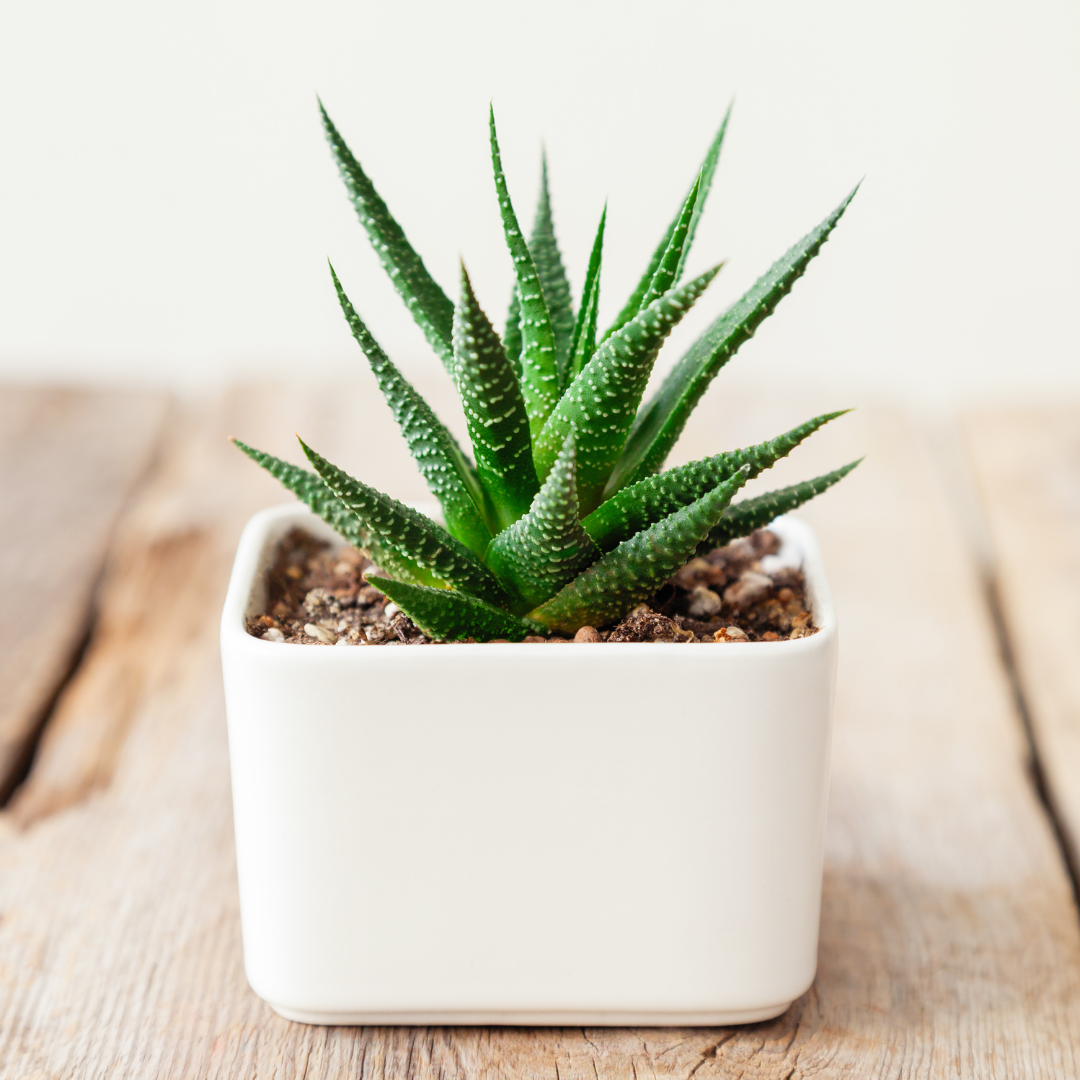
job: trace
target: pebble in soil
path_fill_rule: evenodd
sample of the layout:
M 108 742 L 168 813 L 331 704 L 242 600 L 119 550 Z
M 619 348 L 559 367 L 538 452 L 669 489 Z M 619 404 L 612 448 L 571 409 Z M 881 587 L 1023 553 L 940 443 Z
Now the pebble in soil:
M 583 627 L 572 637 L 526 637 L 528 643 L 660 642 L 705 643 L 755 642 L 799 638 L 816 632 L 807 604 L 803 575 L 797 568 L 764 569 L 762 559 L 779 551 L 779 538 L 766 529 L 689 561 L 646 603 L 639 605 L 617 624 L 606 627 Z M 331 544 L 295 527 L 281 539 L 268 575 L 266 612 L 247 618 L 248 633 L 275 642 L 332 645 L 400 645 L 433 644 L 402 611 L 363 578 L 376 568 L 364 553 L 350 546 Z

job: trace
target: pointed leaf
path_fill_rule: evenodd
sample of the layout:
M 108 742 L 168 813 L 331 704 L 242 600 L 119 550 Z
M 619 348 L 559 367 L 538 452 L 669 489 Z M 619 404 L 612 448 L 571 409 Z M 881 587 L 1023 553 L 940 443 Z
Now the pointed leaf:
M 745 465 L 751 466 L 747 479 L 752 479 L 784 457 L 814 432 L 831 420 L 844 414 L 845 410 L 819 416 L 796 427 L 776 438 L 747 448 L 719 454 L 711 458 L 690 463 L 644 479 L 620 491 L 587 517 L 581 524 L 602 550 L 607 550 L 683 506 L 690 504 Z
M 527 514 L 494 538 L 484 560 L 505 585 L 514 590 L 520 600 L 520 610 L 525 613 L 548 599 L 600 556 L 600 552 L 579 521 L 576 489 L 574 436 L 571 434 Z
M 546 150 L 542 157 L 541 189 L 529 245 L 552 326 L 560 386 L 565 385 L 565 375 L 575 321 L 570 287 L 555 236 L 550 201 Z
M 392 548 L 382 545 L 375 534 L 363 528 L 348 507 L 331 492 L 317 475 L 250 446 L 237 439 L 231 439 L 233 443 L 248 456 L 277 479 L 348 542 L 365 550 L 381 569 L 394 574 L 400 579 L 416 584 L 445 588 L 445 583 L 425 568 L 400 555 Z
M 503 339 L 504 350 L 520 381 L 522 343 L 520 319 L 521 318 L 520 301 L 516 281 L 512 290 Z
M 533 437 L 539 432 L 558 399 L 558 378 L 554 333 L 536 267 L 514 212 L 503 171 L 492 108 L 489 121 L 492 162 L 505 237 L 513 260 L 521 313 L 520 322 L 521 331 L 520 382 Z
M 366 579 L 397 604 L 426 635 L 434 639 L 451 641 L 471 638 L 482 642 L 497 638 L 519 641 L 529 634 L 547 634 L 545 627 L 510 614 L 482 600 L 456 592 L 424 587 L 373 575 Z
M 507 598 L 502 587 L 475 555 L 440 526 L 422 514 L 351 477 L 315 452 L 301 440 L 301 446 L 315 470 L 329 489 L 358 519 L 362 527 L 377 535 L 381 543 L 426 568 L 455 589 L 497 603 L 505 603 Z
M 595 353 L 596 347 L 597 320 L 599 305 L 601 262 L 607 207 L 605 203 L 590 256 L 582 297 L 582 305 L 576 320 L 570 346 L 570 356 L 562 389 L 576 378 Z
M 684 507 L 622 543 L 583 572 L 548 602 L 529 613 L 529 617 L 555 630 L 574 632 L 584 625 L 601 626 L 623 616 L 636 604 L 648 598 L 693 555 L 699 544 L 716 525 L 735 492 L 745 483 L 750 467 L 744 465 L 741 470 L 689 506 Z
M 538 476 L 546 477 L 571 430 L 577 431 L 578 492 L 583 514 L 592 511 L 600 501 L 600 495 L 623 446 L 654 363 L 663 341 L 716 275 L 719 266 L 659 298 L 603 344 L 565 392 L 534 445 L 533 455 Z
M 677 271 L 682 263 L 682 258 L 691 220 L 699 197 L 701 178 L 700 173 L 687 197 L 677 219 L 666 249 L 655 271 L 641 303 L 643 308 L 675 285 Z
M 559 373 L 560 387 L 564 385 L 566 362 L 570 352 L 570 336 L 575 325 L 570 289 L 555 238 L 551 214 L 545 153 L 542 164 L 541 194 L 529 245 L 551 319 L 556 348 L 557 369 Z M 503 340 L 504 349 L 515 370 L 520 373 L 520 358 L 522 347 L 520 298 L 516 282 L 512 291 Z
M 731 111 L 730 105 L 711 144 L 699 171 L 700 187 L 676 274 L 675 282 L 680 278 L 713 180 Z M 667 250 L 682 213 L 682 209 L 668 227 L 652 255 L 645 272 L 613 324 L 603 335 L 604 340 L 632 319 L 642 307 L 642 301 Z
M 715 548 L 724 546 L 736 539 L 750 534 L 756 529 L 765 527 L 782 514 L 787 513 L 827 490 L 854 469 L 863 460 L 861 458 L 836 470 L 813 479 L 760 495 L 729 506 L 714 529 L 699 547 L 698 553 L 703 555 Z
M 353 307 L 331 265 L 331 273 L 340 304 L 352 333 L 368 360 L 386 400 L 403 433 L 410 451 L 431 492 L 439 500 L 448 531 L 481 557 L 492 539 L 481 509 L 485 504 L 485 494 L 473 468 L 450 433 L 441 423 L 423 398 L 401 374 L 371 334 Z
M 454 317 L 455 380 L 461 397 L 481 481 L 490 497 L 499 530 L 511 524 L 525 513 L 539 487 L 532 458 L 529 420 L 516 375 L 490 322 L 478 304 L 466 271 L 462 265 L 461 295 Z
M 825 242 L 855 194 L 856 187 L 822 223 L 796 244 L 761 277 L 746 294 L 718 318 L 680 360 L 665 379 L 661 387 L 635 420 L 624 451 L 607 487 L 609 494 L 658 470 L 680 435 L 688 417 L 717 373 L 787 294 Z
M 384 268 L 428 341 L 448 370 L 452 372 L 452 350 L 451 343 L 453 304 L 432 277 L 393 216 L 339 133 L 320 102 L 319 106 L 327 138 L 352 203 Z
M 680 280 L 696 233 L 715 174 L 733 105 L 732 102 L 725 113 L 721 125 L 708 150 L 700 170 L 701 184 L 685 242 L 683 246 L 680 264 L 676 272 L 675 281 Z

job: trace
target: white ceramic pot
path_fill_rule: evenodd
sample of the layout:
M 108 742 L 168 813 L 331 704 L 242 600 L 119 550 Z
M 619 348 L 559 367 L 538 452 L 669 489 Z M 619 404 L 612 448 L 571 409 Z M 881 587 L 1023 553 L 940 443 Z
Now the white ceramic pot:
M 284 1017 L 314 1024 L 726 1025 L 777 1016 L 808 988 L 815 974 L 837 629 L 815 539 L 805 523 L 781 518 L 773 527 L 783 540 L 780 557 L 802 562 L 819 633 L 805 638 L 766 644 L 459 644 L 419 647 L 324 647 L 266 642 L 244 632 L 244 614 L 261 610 L 265 574 L 278 539 L 294 524 L 330 538 L 335 534 L 295 503 L 255 514 L 242 535 L 226 600 L 221 629 L 245 965 L 252 989 Z

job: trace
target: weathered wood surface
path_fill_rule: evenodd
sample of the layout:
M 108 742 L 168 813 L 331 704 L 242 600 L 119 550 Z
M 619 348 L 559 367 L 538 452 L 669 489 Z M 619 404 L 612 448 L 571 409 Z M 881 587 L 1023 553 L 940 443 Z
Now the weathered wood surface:
M 7 1077 L 575 1077 L 1062 1077 L 1080 1074 L 1080 924 L 1052 829 L 1026 770 L 1027 748 L 984 604 L 979 574 L 918 431 L 895 414 L 858 414 L 818 437 L 781 475 L 807 474 L 867 452 L 868 463 L 807 513 L 819 529 L 841 619 L 842 648 L 819 974 L 813 989 L 782 1018 L 762 1025 L 721 1030 L 323 1029 L 287 1023 L 256 999 L 244 983 L 236 899 L 225 738 L 216 639 L 219 606 L 238 530 L 251 510 L 281 499 L 279 492 L 223 441 L 231 433 L 289 455 L 293 430 L 375 483 L 412 499 L 424 495 L 383 410 L 364 385 L 362 395 L 237 392 L 215 408 L 174 418 L 159 464 L 117 531 L 100 598 L 100 615 L 88 653 L 54 713 L 30 775 L 0 824 L 0 1075 Z M 729 445 L 771 434 L 812 413 L 819 402 L 807 399 L 793 409 L 748 409 L 728 400 L 696 418 L 681 447 L 684 458 L 714 449 L 717 418 Z M 639 872 L 677 875 L 658 852 L 645 856 Z
M 88 628 L 93 591 L 103 565 L 112 527 L 135 482 L 149 465 L 166 406 L 165 396 L 151 393 L 89 392 L 13 387 L 0 392 L 0 589 L 5 611 L 0 630 L 0 803 L 19 777 L 47 705 L 65 677 Z
M 966 416 L 964 430 L 972 467 L 985 511 L 1001 606 L 1050 801 L 1054 807 L 1075 868 L 1080 866 L 1080 406 L 989 411 Z

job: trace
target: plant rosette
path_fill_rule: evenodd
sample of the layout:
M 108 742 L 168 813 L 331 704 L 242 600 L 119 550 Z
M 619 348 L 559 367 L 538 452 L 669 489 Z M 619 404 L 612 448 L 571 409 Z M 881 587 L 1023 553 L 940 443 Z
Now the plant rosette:
M 256 514 L 241 542 L 221 626 L 245 958 L 251 986 L 285 1017 L 326 1023 L 728 1024 L 774 1017 L 811 984 L 815 966 L 836 630 L 817 549 L 808 527 L 783 516 L 842 479 L 858 461 L 794 485 L 737 500 L 742 488 L 843 412 L 823 413 L 765 442 L 665 470 L 665 460 L 714 377 L 791 290 L 837 226 L 854 191 L 718 316 L 644 401 L 654 364 L 668 335 L 707 290 L 723 264 L 683 281 L 685 264 L 716 168 L 727 118 L 631 296 L 604 333 L 597 327 L 606 211 L 602 213 L 576 308 L 554 233 L 546 158 L 532 234 L 526 241 L 510 198 L 492 112 L 488 121 L 495 195 L 514 274 L 509 313 L 501 336 L 483 311 L 463 266 L 455 304 L 433 278 L 324 110 L 323 125 L 351 201 L 389 277 L 459 391 L 468 430 L 471 457 L 380 347 L 331 268 L 341 308 L 438 506 L 438 521 L 349 475 L 302 441 L 308 469 L 234 441 L 305 504 Z M 690 561 L 777 520 L 781 556 L 803 571 L 816 632 L 781 641 L 637 644 L 613 640 L 551 649 L 525 640 L 614 626 Z M 263 640 L 248 632 L 278 540 L 295 523 L 363 549 L 380 569 L 365 579 L 436 645 L 338 648 Z
M 330 540 L 334 531 L 300 506 L 260 511 L 241 538 L 223 617 L 222 636 L 245 966 L 253 990 L 287 1019 L 329 1024 L 725 1025 L 777 1016 L 812 984 L 816 963 L 837 627 L 814 535 L 803 522 L 785 517 L 771 526 L 783 542 L 778 558 L 802 567 L 818 633 L 786 642 L 708 645 L 600 643 L 591 645 L 465 644 L 396 648 L 283 645 L 248 635 L 244 617 L 260 609 L 277 542 L 295 524 Z

